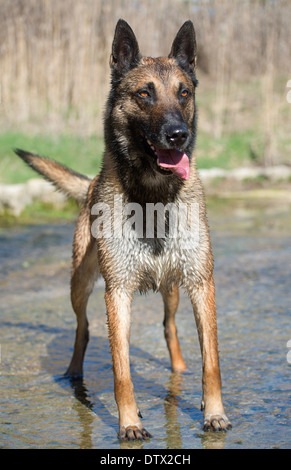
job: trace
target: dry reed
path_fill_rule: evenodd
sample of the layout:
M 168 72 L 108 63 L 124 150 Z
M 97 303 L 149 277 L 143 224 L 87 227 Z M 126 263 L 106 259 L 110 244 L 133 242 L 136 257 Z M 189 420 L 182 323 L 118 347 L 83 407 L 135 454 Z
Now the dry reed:
M 117 20 L 122 17 L 130 23 L 137 35 L 142 52 L 146 55 L 167 55 L 174 36 L 181 23 L 190 17 L 196 26 L 199 55 L 200 73 L 206 74 L 215 93 L 213 104 L 213 118 L 211 125 L 214 136 L 219 137 L 224 131 L 226 113 L 231 113 L 232 98 L 239 93 L 239 83 L 258 77 L 262 82 L 262 118 L 261 127 L 266 129 L 266 159 L 273 160 L 269 154 L 275 152 L 272 138 L 278 107 L 274 111 L 276 78 L 290 74 L 291 16 L 291 3 L 286 0 L 236 0 L 231 2 L 224 0 L 187 1 L 183 0 L 38 0 L 0 0 L 0 122 L 3 129 L 29 123 L 37 129 L 62 132 L 69 129 L 75 133 L 102 133 L 102 114 L 108 91 L 109 77 L 109 57 L 113 32 Z

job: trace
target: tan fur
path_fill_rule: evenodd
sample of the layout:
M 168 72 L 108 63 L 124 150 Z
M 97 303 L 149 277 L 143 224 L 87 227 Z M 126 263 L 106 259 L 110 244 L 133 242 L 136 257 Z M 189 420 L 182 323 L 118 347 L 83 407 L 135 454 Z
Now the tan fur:
M 158 139 L 161 127 L 169 112 L 179 114 L 181 122 L 186 123 L 191 135 L 195 126 L 195 104 L 192 98 L 183 103 L 178 98 L 180 86 L 187 87 L 194 98 L 195 88 L 190 75 L 196 60 L 187 50 L 189 73 L 184 70 L 173 56 L 183 57 L 180 48 L 181 35 L 188 39 L 193 37 L 192 27 L 185 23 L 174 41 L 170 58 L 140 58 L 135 38 L 129 26 L 120 21 L 117 26 L 113 47 L 111 62 L 116 87 L 110 96 L 105 117 L 105 136 L 106 144 L 102 172 L 92 182 L 57 163 L 19 151 L 19 155 L 34 168 L 60 188 L 80 201 L 84 201 L 75 230 L 71 287 L 72 305 L 77 317 L 77 329 L 73 356 L 67 371 L 68 376 L 82 376 L 84 356 L 89 337 L 86 306 L 99 272 L 104 277 L 109 337 L 113 363 L 115 396 L 119 414 L 119 435 L 121 439 L 145 439 L 151 436 L 141 424 L 139 408 L 136 404 L 130 370 L 129 347 L 132 297 L 137 290 L 144 292 L 151 289 L 161 292 L 164 303 L 164 332 L 169 352 L 173 372 L 182 372 L 186 369 L 177 334 L 175 319 L 179 298 L 179 286 L 185 287 L 192 302 L 201 349 L 203 370 L 202 385 L 203 390 L 204 428 L 215 430 L 228 429 L 230 424 L 224 412 L 221 396 L 221 384 L 218 353 L 215 296 L 213 277 L 213 260 L 203 192 L 193 154 L 190 165 L 190 178 L 184 181 L 173 175 L 167 176 L 157 168 L 152 170 L 154 163 L 141 151 L 140 142 L 145 131 L 154 139 Z M 97 218 L 92 207 L 100 202 L 107 204 L 113 213 L 115 198 L 118 194 L 123 196 L 123 207 L 128 203 L 137 202 L 144 208 L 146 203 L 167 203 L 172 200 L 189 205 L 199 204 L 199 242 L 186 250 L 180 239 L 153 240 L 153 246 L 144 239 L 140 240 L 135 230 L 129 230 L 131 237 L 94 238 L 91 230 Z M 156 100 L 149 105 L 138 97 L 138 91 L 150 83 L 155 92 Z M 135 57 L 129 57 L 124 61 L 124 48 L 118 48 L 124 32 L 129 36 Z M 137 138 L 132 128 L 137 120 L 143 130 Z M 129 59 L 139 61 L 124 72 L 121 68 L 128 67 Z M 132 49 L 126 48 L 127 55 Z M 125 167 L 125 161 L 131 162 Z
M 86 199 L 91 180 L 88 178 L 75 172 L 63 165 L 51 159 L 17 149 L 15 151 L 26 163 L 52 183 L 59 189 L 67 195 L 75 199 L 78 202 L 83 204 Z
M 179 299 L 179 290 L 177 285 L 173 285 L 172 289 L 170 291 L 162 292 L 164 304 L 164 333 L 170 355 L 172 370 L 174 372 L 184 372 L 186 369 L 186 365 L 182 356 L 179 342 L 177 334 L 177 329 L 175 323 L 175 315 L 178 307 Z

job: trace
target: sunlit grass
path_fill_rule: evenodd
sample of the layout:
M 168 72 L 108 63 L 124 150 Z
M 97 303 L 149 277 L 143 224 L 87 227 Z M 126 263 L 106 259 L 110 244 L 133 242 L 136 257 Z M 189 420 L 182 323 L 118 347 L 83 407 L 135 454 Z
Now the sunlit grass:
M 64 164 L 81 173 L 88 175 L 95 175 L 99 172 L 101 165 L 103 150 L 103 140 L 95 136 L 87 137 L 83 137 L 72 135 L 37 135 L 33 136 L 17 133 L 8 132 L 0 135 L 0 182 L 5 184 L 18 183 L 22 183 L 37 176 L 13 151 L 14 148 L 18 148 L 52 158 Z

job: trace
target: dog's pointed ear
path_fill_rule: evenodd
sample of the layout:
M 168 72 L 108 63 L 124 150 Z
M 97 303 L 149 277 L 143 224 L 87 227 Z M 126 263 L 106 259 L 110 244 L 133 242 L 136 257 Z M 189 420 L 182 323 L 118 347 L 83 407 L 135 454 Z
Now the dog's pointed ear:
M 112 71 L 120 75 L 128 71 L 131 67 L 137 63 L 140 58 L 139 47 L 135 35 L 133 31 L 126 21 L 120 19 L 116 26 L 115 33 L 112 46 L 112 53 L 110 59 L 110 64 Z
M 173 42 L 171 51 L 169 56 L 177 59 L 181 66 L 189 72 L 193 72 L 197 62 L 197 52 L 196 39 L 194 27 L 192 21 L 188 20 L 182 26 L 178 32 Z

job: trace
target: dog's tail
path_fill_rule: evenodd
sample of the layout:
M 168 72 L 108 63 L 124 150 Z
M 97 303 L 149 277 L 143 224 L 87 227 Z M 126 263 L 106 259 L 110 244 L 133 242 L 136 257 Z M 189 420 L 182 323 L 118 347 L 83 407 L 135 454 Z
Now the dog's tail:
M 86 198 L 91 179 L 72 170 L 64 165 L 61 164 L 52 159 L 33 154 L 19 149 L 14 149 L 14 152 L 26 163 L 41 175 L 47 180 L 52 183 L 60 190 L 80 203 L 84 202 Z

